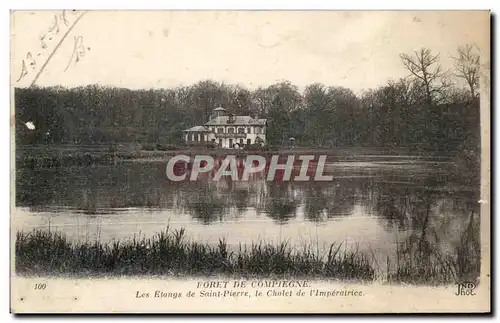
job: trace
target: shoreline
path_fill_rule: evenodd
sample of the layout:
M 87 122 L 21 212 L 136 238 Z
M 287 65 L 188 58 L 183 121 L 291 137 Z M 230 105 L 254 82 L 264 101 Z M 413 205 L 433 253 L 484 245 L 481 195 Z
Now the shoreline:
M 268 157 L 275 155 L 326 155 L 329 162 L 357 162 L 378 160 L 391 161 L 398 161 L 405 159 L 440 162 L 453 162 L 456 152 L 419 151 L 407 148 L 387 148 L 365 147 L 333 148 L 287 148 L 255 150 L 243 150 L 196 147 L 188 147 L 184 149 L 166 150 L 145 150 L 123 146 L 92 146 L 88 145 L 82 146 L 75 145 L 63 146 L 38 145 L 36 146 L 24 146 L 16 147 L 15 153 L 16 167 L 36 168 L 41 167 L 79 166 L 98 165 L 112 165 L 119 162 L 134 161 L 142 162 L 168 160 L 171 156 L 180 154 L 190 156 L 201 154 L 219 157 L 234 155 L 238 157 L 244 157 L 250 155 L 257 155 Z

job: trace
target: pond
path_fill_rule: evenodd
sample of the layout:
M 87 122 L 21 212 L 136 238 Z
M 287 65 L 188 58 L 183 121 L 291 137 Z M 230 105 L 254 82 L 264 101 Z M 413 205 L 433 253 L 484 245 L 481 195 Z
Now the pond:
M 232 248 L 251 243 L 286 241 L 294 247 L 312 246 L 318 253 L 324 253 L 332 243 L 341 244 L 343 249 L 358 250 L 372 256 L 379 267 L 384 267 L 388 258 L 394 258 L 399 243 L 408 239 L 425 240 L 444 253 L 453 252 L 460 243 L 466 229 L 479 220 L 479 188 L 460 185 L 452 179 L 450 162 L 404 156 L 396 159 L 389 156 L 386 160 L 379 158 L 357 162 L 327 162 L 325 172 L 333 176 L 333 181 L 319 182 L 309 181 L 297 182 L 280 180 L 279 176 L 272 181 L 266 180 L 265 172 L 254 174 L 246 181 L 232 181 L 228 179 L 216 181 L 201 177 L 196 181 L 172 182 L 166 176 L 166 161 L 142 162 L 121 162 L 116 165 L 35 169 L 23 168 L 16 170 L 16 212 L 13 218 L 14 227 L 26 231 L 39 228 L 62 231 L 76 242 L 97 239 L 104 241 L 129 239 L 135 236 L 152 236 L 168 227 L 172 229 L 185 228 L 188 239 L 215 244 L 223 237 Z

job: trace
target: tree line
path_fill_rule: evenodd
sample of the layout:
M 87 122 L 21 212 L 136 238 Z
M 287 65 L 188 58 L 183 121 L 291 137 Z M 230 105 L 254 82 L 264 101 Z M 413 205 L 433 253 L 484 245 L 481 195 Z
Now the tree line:
M 282 81 L 272 85 L 251 90 L 241 86 L 206 80 L 191 85 L 167 89 L 136 90 L 98 85 L 83 86 L 69 89 L 64 87 L 35 87 L 15 89 L 16 124 L 16 141 L 17 145 L 36 144 L 86 144 L 149 143 L 182 144 L 182 130 L 206 122 L 212 110 L 220 105 L 235 115 L 249 115 L 268 120 L 267 138 L 269 145 L 284 146 L 293 137 L 297 146 L 312 147 L 366 146 L 375 147 L 408 147 L 419 150 L 460 150 L 466 147 L 477 152 L 479 148 L 479 97 L 478 93 L 480 68 L 479 54 L 474 46 L 466 45 L 458 49 L 453 69 L 445 70 L 440 63 L 440 56 L 425 48 L 412 53 L 399 55 L 403 66 L 408 72 L 408 77 L 393 80 L 382 86 L 357 94 L 347 88 L 316 83 L 306 86 L 302 91 L 295 85 L 287 81 Z M 35 129 L 26 128 L 26 122 L 33 122 Z

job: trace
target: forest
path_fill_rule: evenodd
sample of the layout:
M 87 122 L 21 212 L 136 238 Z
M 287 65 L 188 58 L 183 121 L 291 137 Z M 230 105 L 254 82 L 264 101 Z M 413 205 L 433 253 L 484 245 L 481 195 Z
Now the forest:
M 479 153 L 479 78 L 481 70 L 478 50 L 472 44 L 458 47 L 452 70 L 445 70 L 440 62 L 440 55 L 426 48 L 400 55 L 401 64 L 408 72 L 406 77 L 389 81 L 386 85 L 357 94 L 347 88 L 316 83 L 302 89 L 286 80 L 253 89 L 206 79 L 195 84 L 166 89 L 145 89 L 137 90 L 99 85 L 90 85 L 73 88 L 59 87 L 15 88 L 16 130 L 16 142 L 17 146 L 46 144 L 57 145 L 105 145 L 123 143 L 182 145 L 182 130 L 206 122 L 212 110 L 220 105 L 235 115 L 249 115 L 268 120 L 267 138 L 269 146 L 281 147 L 293 136 L 296 146 L 313 148 L 352 147 L 405 147 L 420 151 L 466 151 L 475 158 Z M 33 130 L 26 123 L 33 123 Z

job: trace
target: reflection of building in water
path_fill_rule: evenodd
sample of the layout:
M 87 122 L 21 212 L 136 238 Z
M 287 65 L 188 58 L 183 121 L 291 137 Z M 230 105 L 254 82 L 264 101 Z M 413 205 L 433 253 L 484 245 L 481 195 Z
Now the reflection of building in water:
M 264 145 L 266 142 L 266 119 L 260 119 L 249 116 L 236 116 L 231 114 L 227 114 L 227 111 L 221 107 L 214 110 L 209 121 L 202 126 L 197 126 L 184 130 L 184 140 L 188 143 L 213 143 L 224 148 L 240 148 L 249 145 L 255 144 Z
M 220 198 L 226 198 L 230 199 L 229 203 L 233 202 L 242 204 L 242 199 L 245 199 L 245 208 L 252 207 L 258 204 L 260 199 L 264 198 L 267 194 L 267 187 L 265 177 L 265 175 L 262 171 L 261 173 L 249 174 L 249 179 L 246 181 L 232 181 L 229 177 L 224 177 L 219 181 L 212 181 L 209 185 L 213 188 L 214 194 Z

